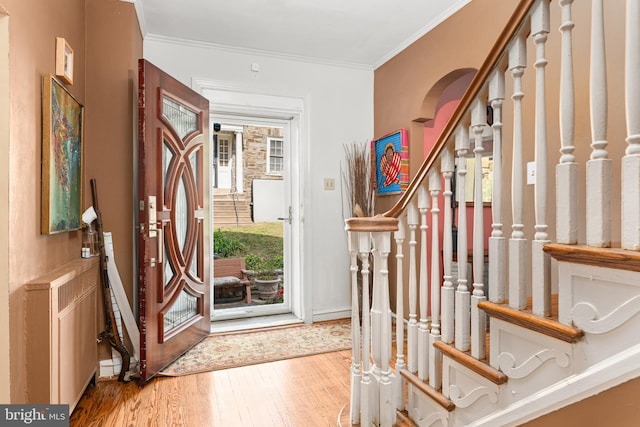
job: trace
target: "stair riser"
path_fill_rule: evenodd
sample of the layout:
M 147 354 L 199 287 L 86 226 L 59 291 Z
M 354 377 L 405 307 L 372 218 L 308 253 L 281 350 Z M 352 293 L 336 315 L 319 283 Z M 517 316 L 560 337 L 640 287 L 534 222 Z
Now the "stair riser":
M 445 355 L 443 358 L 443 384 L 442 393 L 456 405 L 455 410 L 450 414 L 453 422 L 449 425 L 467 425 L 476 418 L 490 413 L 498 408 L 498 399 L 504 386 L 499 386 Z
M 564 262 L 560 262 L 558 267 L 560 292 L 559 305 L 559 318 L 562 323 L 575 325 L 585 332 L 584 358 L 578 369 L 582 370 L 593 364 L 615 355 L 628 348 L 630 343 L 636 342 L 640 328 L 640 272 L 630 271 Z
M 581 352 L 582 343 L 571 344 L 512 324 L 498 319 L 491 319 L 491 366 L 504 372 L 508 376 L 508 381 L 504 386 L 504 392 L 501 398 L 503 406 L 524 398 L 547 386 L 563 379 L 575 373 L 575 354 Z
M 408 399 L 407 410 L 412 421 L 420 427 L 437 427 L 449 425 L 449 419 L 450 413 L 424 394 L 412 384 L 408 384 Z

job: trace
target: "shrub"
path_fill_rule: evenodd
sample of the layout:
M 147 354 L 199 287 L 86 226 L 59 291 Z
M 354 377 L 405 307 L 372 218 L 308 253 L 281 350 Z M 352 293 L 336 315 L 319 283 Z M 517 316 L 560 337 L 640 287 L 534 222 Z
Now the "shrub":
M 245 261 L 246 268 L 249 270 L 260 271 L 272 270 L 283 269 L 283 259 L 282 255 L 273 256 L 268 258 L 250 254 L 246 256 Z
M 214 231 L 214 253 L 215 253 L 224 258 L 233 256 L 245 250 L 244 244 L 238 240 L 227 236 L 219 229 Z

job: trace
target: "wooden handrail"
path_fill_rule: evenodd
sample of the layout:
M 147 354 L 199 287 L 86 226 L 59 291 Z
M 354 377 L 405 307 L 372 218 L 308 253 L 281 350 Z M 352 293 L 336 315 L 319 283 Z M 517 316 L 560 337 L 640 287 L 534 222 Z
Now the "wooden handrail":
M 413 198 L 422 182 L 426 179 L 428 173 L 435 163 L 446 144 L 453 135 L 458 124 L 466 114 L 472 102 L 478 94 L 507 49 L 508 45 L 521 26 L 536 0 L 521 0 L 480 68 L 474 77 L 449 121 L 447 122 L 434 147 L 425 159 L 407 189 L 395 205 L 382 216 L 398 218 Z
M 373 217 L 353 217 L 346 220 L 346 231 L 380 232 L 393 231 L 398 231 L 398 222 L 397 218 L 391 217 L 386 217 L 382 215 L 377 215 Z

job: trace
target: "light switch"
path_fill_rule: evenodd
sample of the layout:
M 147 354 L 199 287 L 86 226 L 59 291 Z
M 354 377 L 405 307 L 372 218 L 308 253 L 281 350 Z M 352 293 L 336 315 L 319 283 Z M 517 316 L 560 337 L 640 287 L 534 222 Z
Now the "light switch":
M 527 184 L 531 185 L 535 184 L 535 173 L 536 171 L 535 162 L 528 162 L 527 165 Z
M 324 190 L 335 190 L 335 180 L 332 178 L 324 178 Z

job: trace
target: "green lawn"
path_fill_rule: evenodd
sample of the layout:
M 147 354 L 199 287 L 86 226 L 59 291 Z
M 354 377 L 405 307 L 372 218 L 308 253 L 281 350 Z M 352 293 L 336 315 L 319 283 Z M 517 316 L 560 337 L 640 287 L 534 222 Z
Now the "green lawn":
M 270 222 L 268 223 L 258 223 L 245 227 L 216 228 L 214 234 L 214 251 L 224 257 L 243 257 L 247 258 L 247 269 L 262 269 L 257 264 L 257 259 L 262 259 L 269 268 L 282 268 L 283 250 L 283 222 Z

